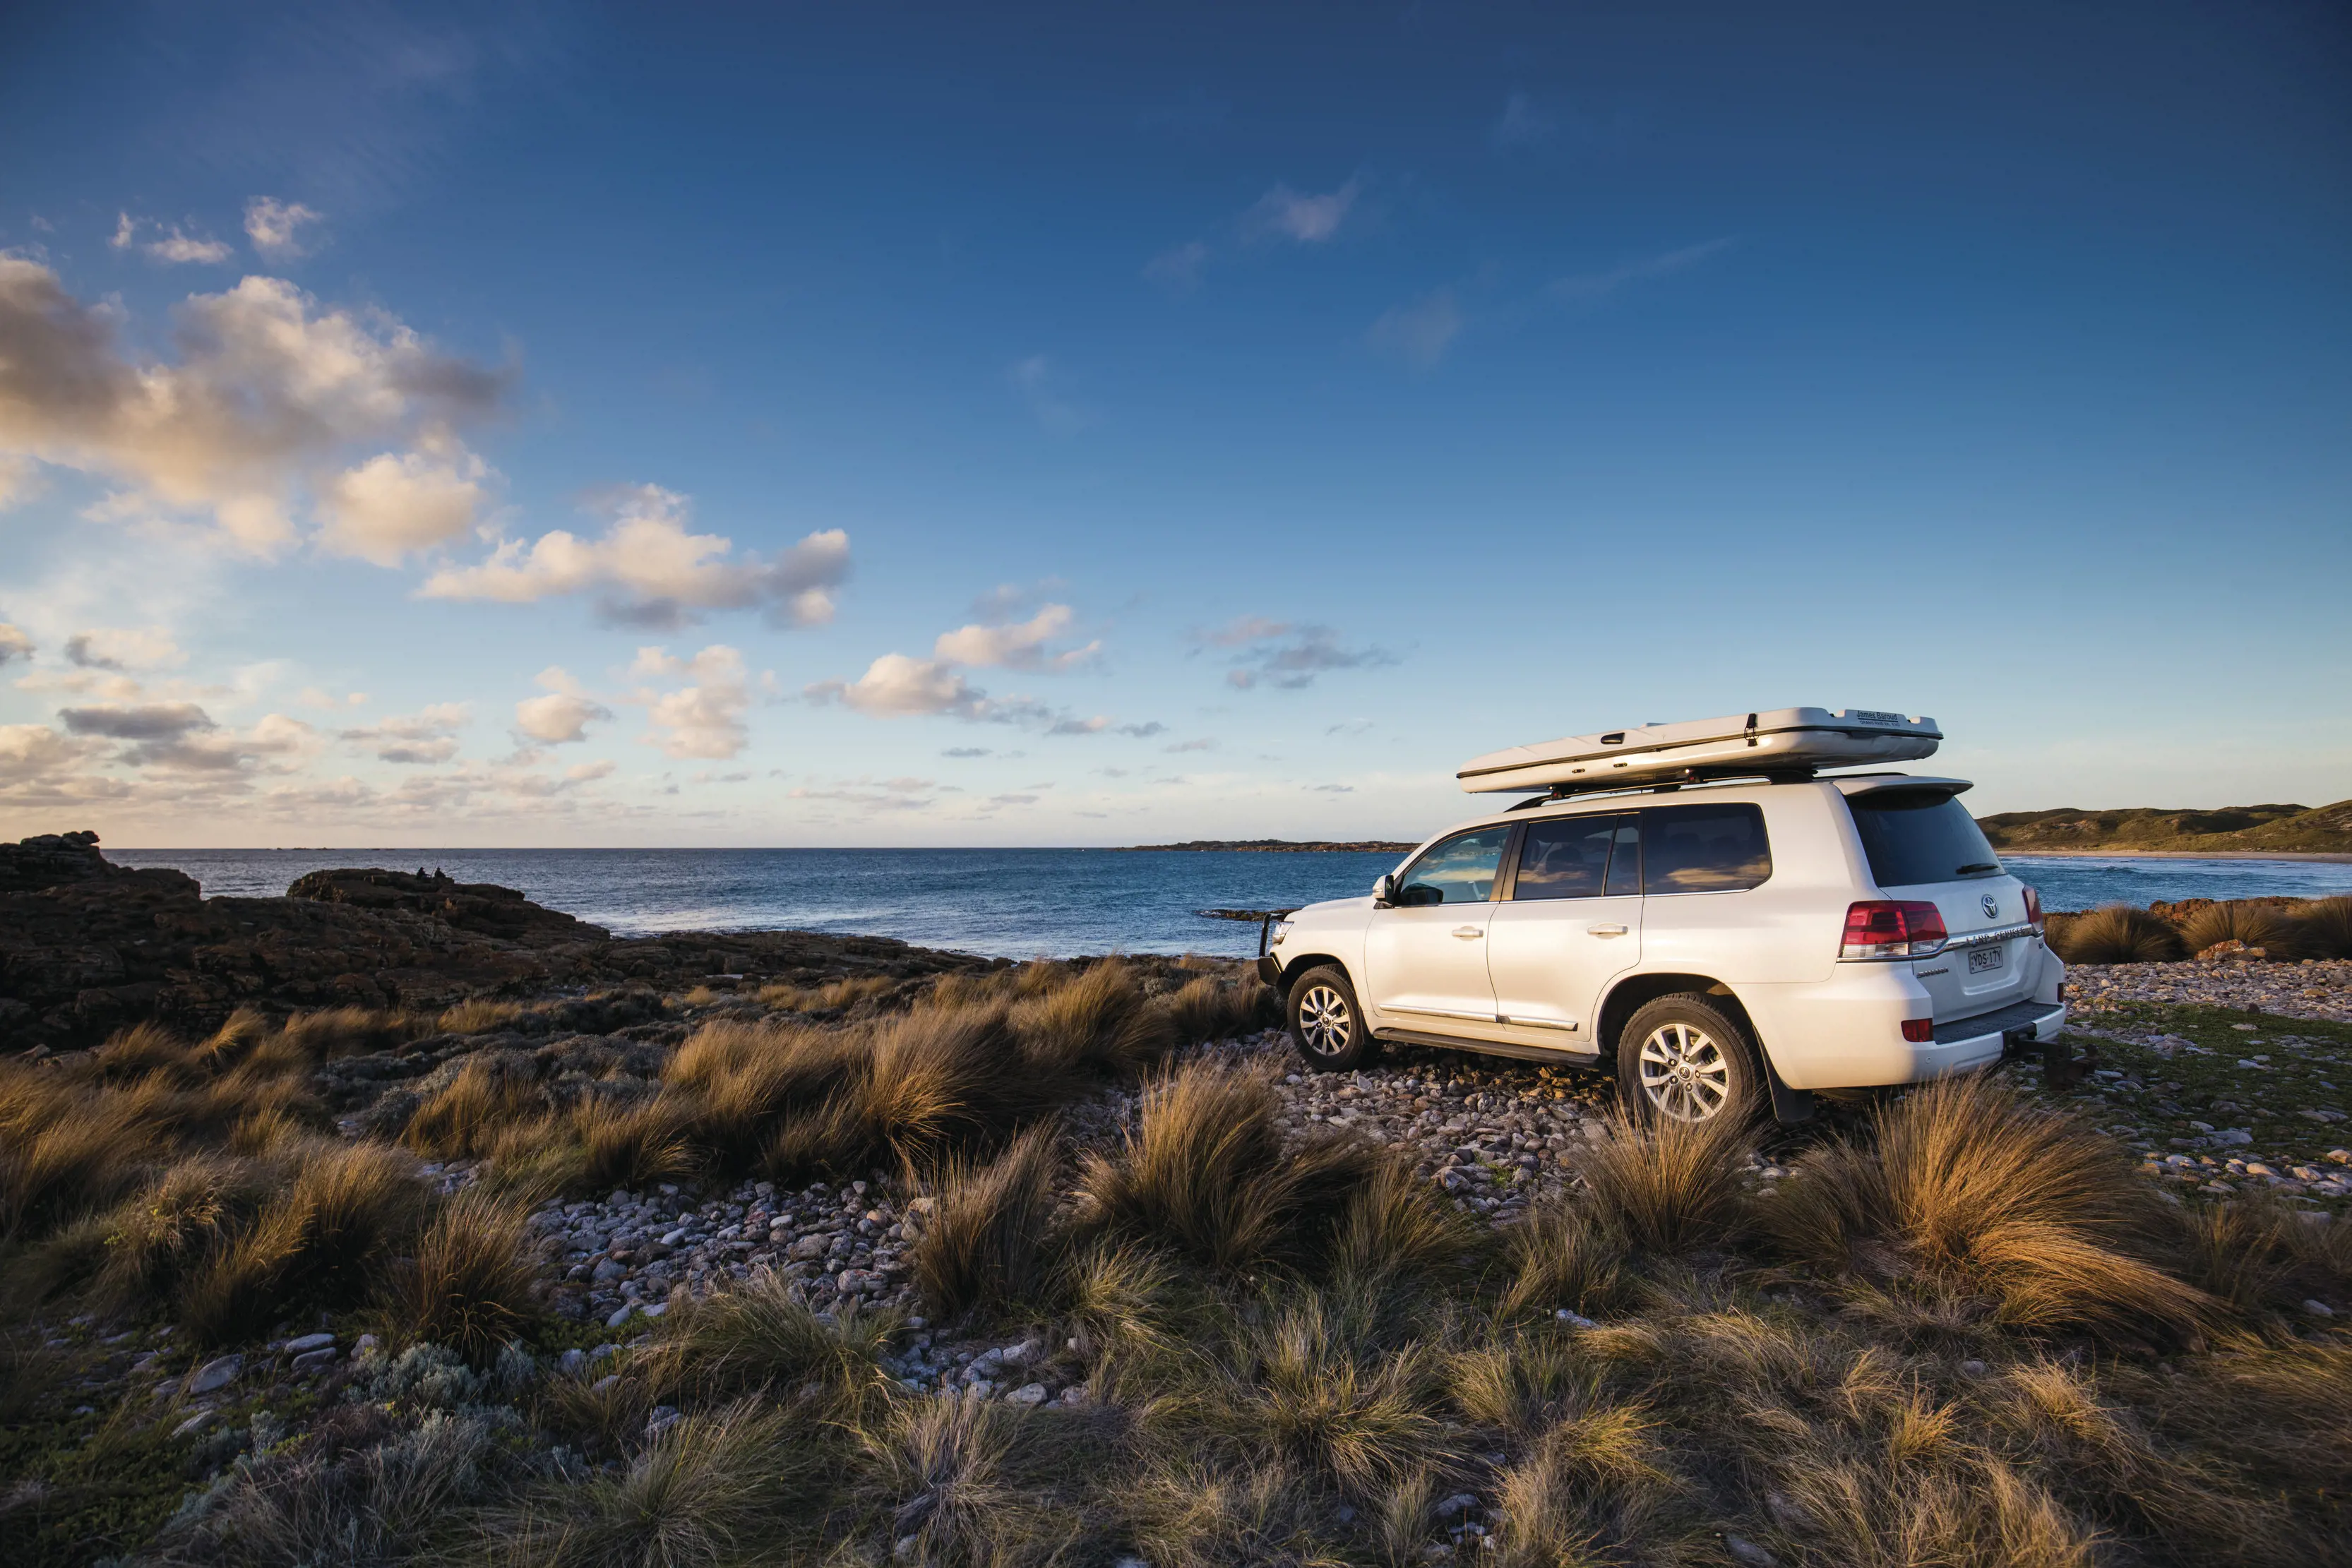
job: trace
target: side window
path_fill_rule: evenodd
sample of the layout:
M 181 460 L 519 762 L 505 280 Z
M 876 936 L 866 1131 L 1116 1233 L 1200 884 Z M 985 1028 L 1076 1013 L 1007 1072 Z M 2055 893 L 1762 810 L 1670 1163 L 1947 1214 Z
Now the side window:
M 1645 831 L 1643 889 L 1647 894 L 1734 891 L 1754 888 L 1771 876 L 1771 861 L 1760 808 L 1753 804 L 1726 803 L 1648 809 L 1642 813 Z
M 1468 832 L 1439 842 L 1416 860 L 1404 874 L 1394 901 L 1405 906 L 1491 901 L 1502 854 L 1511 830 L 1507 825 Z
M 1612 840 L 1621 822 L 1629 823 L 1634 819 L 1612 813 L 1529 822 L 1524 835 L 1512 898 L 1516 901 L 1601 897 L 1608 876 Z
M 1643 858 L 1641 816 L 1628 814 L 1618 819 L 1606 886 L 1607 895 L 1613 896 L 1638 894 L 1643 889 Z

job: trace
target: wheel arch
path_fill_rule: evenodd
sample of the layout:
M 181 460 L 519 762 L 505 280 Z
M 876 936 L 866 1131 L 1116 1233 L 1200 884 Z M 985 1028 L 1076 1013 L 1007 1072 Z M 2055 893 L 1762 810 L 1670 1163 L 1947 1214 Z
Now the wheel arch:
M 1614 1060 L 1622 1043 L 1621 1036 L 1627 1021 L 1643 1007 L 1662 997 L 1683 993 L 1700 994 L 1730 1016 L 1766 1061 L 1769 1072 L 1769 1052 L 1750 1015 L 1730 987 L 1710 976 L 1686 972 L 1655 972 L 1629 975 L 1616 981 L 1604 998 L 1593 1039 L 1604 1060 Z
M 1285 960 L 1281 973 L 1280 993 L 1286 1007 L 1291 988 L 1300 976 L 1312 968 L 1328 966 L 1339 969 L 1352 986 L 1356 984 L 1352 972 L 1343 959 L 1336 955 L 1325 953 L 1305 954 Z

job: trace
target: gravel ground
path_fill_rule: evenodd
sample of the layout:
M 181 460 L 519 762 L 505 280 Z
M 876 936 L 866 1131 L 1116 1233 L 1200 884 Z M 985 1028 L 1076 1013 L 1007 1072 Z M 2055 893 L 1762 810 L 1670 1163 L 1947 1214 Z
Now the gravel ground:
M 2352 960 L 2279 962 L 2223 959 L 2108 966 L 2077 965 L 2068 970 L 2069 995 L 2078 1008 L 2095 1009 L 2126 1001 L 2185 1004 L 2273 1013 L 2287 1017 L 2352 1022 Z

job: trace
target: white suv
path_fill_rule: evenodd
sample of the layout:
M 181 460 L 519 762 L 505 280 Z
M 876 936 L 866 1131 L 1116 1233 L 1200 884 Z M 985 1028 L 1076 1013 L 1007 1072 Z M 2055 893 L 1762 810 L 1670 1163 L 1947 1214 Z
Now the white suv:
M 1639 1113 L 1695 1122 L 1772 1109 L 1785 1121 L 1810 1113 L 1812 1091 L 1906 1083 L 1985 1064 L 2061 1033 L 2063 964 L 2046 947 L 2036 894 L 2009 874 L 1958 798 L 1966 780 L 1877 774 L 1643 790 L 1599 798 L 1539 799 L 1455 828 L 1424 844 L 1368 897 L 1315 904 L 1273 924 L 1259 972 L 1286 996 L 1297 1048 L 1317 1070 L 1357 1068 L 1383 1040 L 1615 1068 L 1627 1103 Z

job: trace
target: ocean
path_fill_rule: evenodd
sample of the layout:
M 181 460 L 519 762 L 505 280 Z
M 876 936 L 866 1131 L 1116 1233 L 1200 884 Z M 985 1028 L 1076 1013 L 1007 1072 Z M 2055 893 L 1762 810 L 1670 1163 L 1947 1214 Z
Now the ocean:
M 918 945 L 1020 958 L 1123 951 L 1242 956 L 1255 952 L 1256 925 L 1204 917 L 1207 908 L 1282 908 L 1365 893 L 1400 857 L 1382 853 L 1290 853 L 1080 850 L 108 850 L 109 858 L 125 866 L 172 866 L 199 880 L 208 895 L 275 896 L 308 870 L 358 866 L 442 870 L 458 880 L 513 886 L 539 903 L 630 936 L 677 931 L 789 928 L 895 936 Z M 2004 864 L 2040 890 L 2045 908 L 2062 910 L 2190 897 L 2312 896 L 2352 893 L 2352 863 L 2014 855 Z

